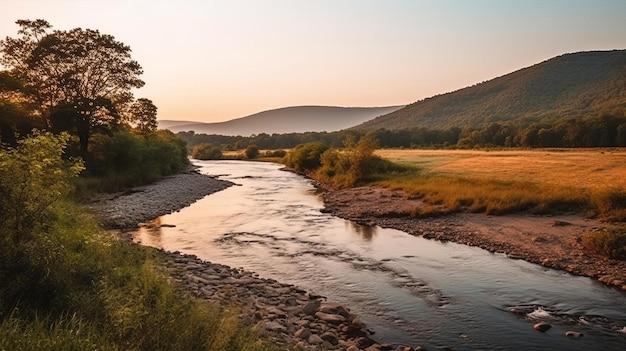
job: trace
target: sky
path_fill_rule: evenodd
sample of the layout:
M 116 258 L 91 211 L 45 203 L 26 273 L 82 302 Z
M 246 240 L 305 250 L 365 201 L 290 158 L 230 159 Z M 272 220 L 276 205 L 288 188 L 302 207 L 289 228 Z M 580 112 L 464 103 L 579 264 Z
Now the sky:
M 131 0 L 0 0 L 0 37 L 16 35 L 15 19 L 45 18 L 57 29 L 93 28 L 112 35 L 132 48 L 134 57 L 143 67 L 146 86 L 136 91 L 134 96 L 151 98 L 159 108 L 159 119 L 189 120 L 215 122 L 240 117 L 267 109 L 299 105 L 374 106 L 401 105 L 484 81 L 568 52 L 626 48 L 626 0 L 620 0 L 439 0 L 435 1 L 375 0 L 181 0 L 177 1 Z

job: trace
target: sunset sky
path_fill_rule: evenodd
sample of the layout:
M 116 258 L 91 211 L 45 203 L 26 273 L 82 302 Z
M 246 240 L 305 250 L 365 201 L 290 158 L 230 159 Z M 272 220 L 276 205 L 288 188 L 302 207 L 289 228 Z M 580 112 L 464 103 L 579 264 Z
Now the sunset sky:
M 342 0 L 224 1 L 156 1 L 0 0 L 0 36 L 16 35 L 15 19 L 45 18 L 57 28 L 66 29 L 78 26 L 99 29 L 132 46 L 134 58 L 144 66 L 146 86 L 137 92 L 135 96 L 150 98 L 158 105 L 160 119 L 194 120 L 211 122 L 231 119 L 267 109 L 296 105 L 378 106 L 403 104 L 486 80 L 563 53 L 575 51 L 626 48 L 626 0 L 564 1 L 549 0 L 489 1 L 485 0 L 459 1 Z

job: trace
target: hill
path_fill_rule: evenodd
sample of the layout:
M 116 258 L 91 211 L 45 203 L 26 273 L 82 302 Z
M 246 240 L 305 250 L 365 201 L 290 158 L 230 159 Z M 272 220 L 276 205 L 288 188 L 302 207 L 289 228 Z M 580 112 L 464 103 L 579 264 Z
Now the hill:
M 434 129 L 443 129 L 453 127 L 481 126 L 494 122 L 506 121 L 539 122 L 550 122 L 557 119 L 587 117 L 626 108 L 626 50 L 583 52 L 562 55 L 500 77 L 452 92 L 425 99 L 388 114 L 354 127 L 359 130 L 396 129 L 423 127 Z
M 371 119 L 395 111 L 403 106 L 379 107 L 343 107 L 321 106 L 294 106 L 264 111 L 244 117 L 217 123 L 207 123 L 163 120 L 159 121 L 159 128 L 168 129 L 175 132 L 184 131 L 193 131 L 197 133 L 228 135 L 241 135 L 245 136 L 254 134 L 265 133 L 271 134 L 275 133 L 335 131 L 351 127 Z

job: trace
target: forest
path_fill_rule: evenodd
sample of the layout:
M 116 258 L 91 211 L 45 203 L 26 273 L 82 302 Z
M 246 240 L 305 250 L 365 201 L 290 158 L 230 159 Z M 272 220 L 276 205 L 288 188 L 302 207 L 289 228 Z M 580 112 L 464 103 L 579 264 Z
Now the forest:
M 312 142 L 320 142 L 333 147 L 341 147 L 347 136 L 359 138 L 366 134 L 373 133 L 381 148 L 478 148 L 501 147 L 511 148 L 516 147 L 529 148 L 552 147 L 566 148 L 621 147 L 626 146 L 626 112 L 614 112 L 586 118 L 572 118 L 556 120 L 552 123 L 518 123 L 493 123 L 480 127 L 475 127 L 440 129 L 418 128 L 394 130 L 381 129 L 368 133 L 352 129 L 335 132 L 318 132 L 275 134 L 261 134 L 249 136 L 232 136 L 197 134 L 193 132 L 181 132 L 177 133 L 191 149 L 196 144 L 212 144 L 227 150 L 245 149 L 250 144 L 266 149 L 292 148 L 300 144 Z

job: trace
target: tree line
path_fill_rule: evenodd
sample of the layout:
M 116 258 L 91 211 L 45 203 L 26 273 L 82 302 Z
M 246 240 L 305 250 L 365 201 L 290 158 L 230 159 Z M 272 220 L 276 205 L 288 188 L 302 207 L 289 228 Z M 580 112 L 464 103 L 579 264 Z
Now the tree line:
M 75 28 L 68 30 L 55 29 L 45 20 L 17 20 L 19 28 L 16 37 L 7 37 L 0 41 L 0 63 L 5 70 L 0 70 L 0 145 L 5 148 L 13 148 L 34 130 L 46 131 L 58 135 L 66 132 L 70 136 L 64 156 L 80 158 L 85 161 L 87 175 L 109 179 L 102 184 L 117 184 L 114 188 L 139 184 L 182 169 L 187 163 L 185 146 L 173 133 L 162 131 L 157 132 L 157 106 L 148 98 L 134 98 L 133 90 L 143 87 L 142 66 L 132 58 L 130 47 L 111 36 L 92 29 Z
M 587 147 L 626 147 L 626 112 L 614 112 L 593 117 L 574 119 L 561 119 L 550 123 L 544 122 L 510 123 L 493 123 L 480 127 L 438 129 L 418 128 L 395 130 L 380 129 L 372 133 L 378 141 L 380 147 L 387 148 L 448 147 L 463 148 L 490 147 L 523 147 L 527 148 L 548 147 L 578 148 Z M 249 136 L 232 136 L 197 134 L 193 132 L 179 132 L 178 135 L 191 147 L 198 144 L 211 144 L 227 150 L 243 149 L 250 145 L 255 145 L 263 149 L 293 148 L 297 145 L 314 142 L 319 142 L 332 147 L 341 147 L 346 138 L 362 138 L 366 133 L 353 130 L 335 132 L 317 132 L 274 134 L 261 134 Z

